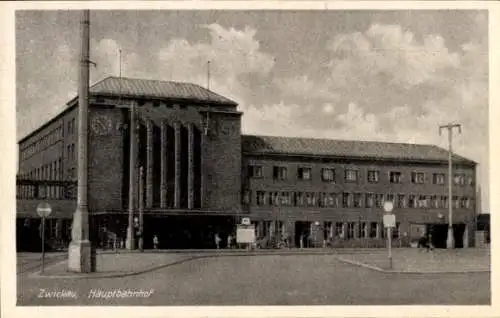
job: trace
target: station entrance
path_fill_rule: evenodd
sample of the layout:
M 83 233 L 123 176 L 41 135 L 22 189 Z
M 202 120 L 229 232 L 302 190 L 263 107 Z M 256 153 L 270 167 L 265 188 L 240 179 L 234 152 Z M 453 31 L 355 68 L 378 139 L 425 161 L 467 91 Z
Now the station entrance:
M 231 216 L 170 215 L 166 216 L 152 216 L 144 217 L 144 249 L 153 249 L 153 239 L 155 235 L 158 237 L 158 249 L 216 249 L 215 238 L 215 234 L 218 234 L 221 239 L 220 248 L 226 247 L 228 235 L 234 235 L 236 227 L 235 218 Z

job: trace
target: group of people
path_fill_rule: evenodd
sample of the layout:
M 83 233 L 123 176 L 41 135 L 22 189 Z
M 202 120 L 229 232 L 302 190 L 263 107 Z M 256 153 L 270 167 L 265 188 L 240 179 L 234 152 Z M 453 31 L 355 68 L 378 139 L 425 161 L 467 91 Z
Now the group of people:
M 230 234 L 227 235 L 226 242 L 226 248 L 231 248 L 235 247 L 235 235 L 234 235 L 230 233 Z M 221 248 L 222 239 L 219 234 L 220 233 L 215 233 L 214 238 L 214 242 L 217 250 Z

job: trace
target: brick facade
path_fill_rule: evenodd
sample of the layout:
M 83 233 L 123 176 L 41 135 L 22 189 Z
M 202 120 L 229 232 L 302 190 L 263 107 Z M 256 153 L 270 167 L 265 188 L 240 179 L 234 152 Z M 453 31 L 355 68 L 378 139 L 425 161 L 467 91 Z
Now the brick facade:
M 429 160 L 413 146 L 405 149 L 420 159 L 414 160 L 383 157 L 388 153 L 397 153 L 403 145 L 391 146 L 392 151 L 384 152 L 382 148 L 378 157 L 326 155 L 328 151 L 350 150 L 349 144 L 340 144 L 340 148 L 321 146 L 321 141 L 295 140 L 296 145 L 300 144 L 312 153 L 299 155 L 284 151 L 273 153 L 264 145 L 264 152 L 245 146 L 245 136 L 241 135 L 241 113 L 237 112 L 235 104 L 208 105 L 199 101 L 180 100 L 171 101 L 128 97 L 128 101 L 137 102 L 140 127 L 138 134 L 139 146 L 138 160 L 145 168 L 146 213 L 153 212 L 160 215 L 202 213 L 236 216 L 248 216 L 255 222 L 282 220 L 284 228 L 294 236 L 296 221 L 331 223 L 355 234 L 369 232 L 368 228 L 359 225 L 377 223 L 381 228 L 382 208 L 376 203 L 378 194 L 385 200 L 394 195 L 395 202 L 404 195 L 404 205 L 396 204 L 395 213 L 402 233 L 421 233 L 420 228 L 413 227 L 423 224 L 446 222 L 449 210 L 440 201 L 447 198 L 447 171 L 446 151 L 436 147 L 430 150 Z M 102 214 L 116 213 L 126 215 L 128 206 L 130 127 L 129 109 L 115 107 L 119 102 L 116 96 L 93 96 L 89 107 L 88 200 L 90 212 Z M 19 176 L 29 179 L 76 180 L 77 152 L 77 104 L 73 101 L 62 113 L 19 143 Z M 469 235 L 473 236 L 472 225 L 475 217 L 476 181 L 476 164 L 465 159 L 454 165 L 454 174 L 463 175 L 464 185 L 453 185 L 454 195 L 461 201 L 453 210 L 454 222 L 466 224 Z M 410 196 L 415 196 L 416 200 L 437 198 L 438 207 L 429 202 L 426 207 L 409 207 Z M 270 193 L 280 196 L 290 192 L 289 201 L 282 204 L 269 204 Z M 334 172 L 334 180 L 323 181 L 324 168 Z M 400 183 L 391 183 L 391 172 L 400 172 Z M 323 229 L 312 227 L 310 235 L 321 238 Z M 421 183 L 412 182 L 412 174 L 416 174 L 424 173 Z M 444 184 L 434 184 L 434 173 L 444 177 Z M 257 203 L 259 191 L 267 196 L 267 203 Z M 40 146 L 34 144 L 50 132 L 52 136 Z M 359 142 L 357 152 L 370 146 Z M 369 174 L 378 176 L 376 182 L 369 182 Z M 252 166 L 259 166 L 258 175 L 250 170 Z M 99 118 L 106 118 L 94 128 L 94 122 Z M 359 207 L 354 204 L 359 195 L 361 199 Z M 296 197 L 302 192 L 303 204 Z M 348 175 L 357 179 L 347 181 Z M 277 137 L 282 144 L 284 137 Z M 67 217 L 75 211 L 67 211 Z M 247 136 L 257 140 L 261 137 Z

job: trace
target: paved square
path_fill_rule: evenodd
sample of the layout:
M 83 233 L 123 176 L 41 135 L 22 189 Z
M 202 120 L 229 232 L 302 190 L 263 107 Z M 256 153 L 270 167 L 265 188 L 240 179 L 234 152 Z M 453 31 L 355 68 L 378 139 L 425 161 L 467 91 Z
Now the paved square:
M 428 251 L 424 249 L 394 249 L 392 252 L 392 271 L 429 273 L 472 272 L 487 272 L 491 270 L 490 249 L 452 249 L 454 250 L 439 249 Z M 383 270 L 389 270 L 390 264 L 387 250 L 378 249 L 368 253 L 352 253 L 340 256 L 340 259 L 351 263 Z
M 416 305 L 471 305 L 479 304 L 486 305 L 490 303 L 490 273 L 435 275 L 437 274 L 391 274 L 379 272 L 341 262 L 336 255 L 271 255 L 249 256 L 234 255 L 206 257 L 183 262 L 139 275 L 116 278 L 90 279 L 38 279 L 25 275 L 18 275 L 18 305 L 205 305 Z M 148 297 L 88 297 L 100 291 L 103 296 L 106 292 L 127 291 L 152 291 Z M 39 297 L 42 289 L 46 291 L 72 291 L 77 298 L 66 297 Z M 134 254 L 138 257 L 146 256 Z

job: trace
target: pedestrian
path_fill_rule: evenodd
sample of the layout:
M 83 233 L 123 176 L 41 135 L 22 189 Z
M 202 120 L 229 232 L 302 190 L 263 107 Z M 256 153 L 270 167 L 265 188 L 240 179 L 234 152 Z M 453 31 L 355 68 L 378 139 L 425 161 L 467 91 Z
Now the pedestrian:
M 232 248 L 232 236 L 230 233 L 227 238 L 227 247 L 228 249 Z
M 301 234 L 299 240 L 300 240 L 299 245 L 300 243 L 300 248 L 303 249 L 304 247 L 304 236 L 305 235 Z
M 427 251 L 433 251 L 433 249 L 432 236 L 433 235 L 429 234 L 427 245 Z
M 219 249 L 220 247 L 221 238 L 220 237 L 218 233 L 216 233 L 214 237 L 215 242 L 216 246 L 216 249 Z
M 153 246 L 155 250 L 158 249 L 159 241 L 157 235 L 154 235 L 153 240 Z

